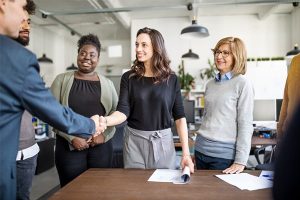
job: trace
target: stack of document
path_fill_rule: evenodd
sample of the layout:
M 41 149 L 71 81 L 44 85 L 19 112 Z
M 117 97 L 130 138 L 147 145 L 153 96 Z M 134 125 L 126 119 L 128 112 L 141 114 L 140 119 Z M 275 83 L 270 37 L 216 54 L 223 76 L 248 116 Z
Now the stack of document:
M 247 190 L 251 190 L 249 191 L 261 189 L 270 188 L 273 186 L 273 181 L 269 180 L 265 178 L 254 176 L 247 173 L 241 173 L 239 174 L 228 174 L 216 175 L 216 177 L 217 177 L 228 183 L 237 187 L 242 190 L 246 189 Z
M 153 182 L 171 182 L 175 184 L 185 184 L 189 182 L 190 180 L 190 171 L 189 167 L 185 167 L 183 170 L 179 170 L 163 169 L 156 169 L 149 179 L 148 180 L 148 181 Z

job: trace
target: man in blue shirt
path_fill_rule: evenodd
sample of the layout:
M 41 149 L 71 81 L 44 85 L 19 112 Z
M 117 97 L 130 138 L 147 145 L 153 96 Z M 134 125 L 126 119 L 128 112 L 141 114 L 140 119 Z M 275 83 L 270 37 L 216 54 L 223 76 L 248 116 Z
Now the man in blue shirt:
M 19 138 L 21 117 L 25 109 L 43 121 L 60 130 L 72 134 L 79 134 L 98 135 L 104 130 L 100 130 L 100 119 L 97 114 L 90 119 L 74 113 L 71 109 L 61 106 L 52 95 L 50 91 L 46 88 L 44 83 L 39 74 L 39 66 L 35 55 L 18 43 L 9 37 L 17 38 L 19 34 L 19 28 L 21 24 L 26 18 L 26 14 L 24 8 L 26 4 L 26 0 L 1 0 L 0 3 L 0 92 L 0 199 L 5 200 L 16 199 L 16 157 L 18 149 L 18 142 Z

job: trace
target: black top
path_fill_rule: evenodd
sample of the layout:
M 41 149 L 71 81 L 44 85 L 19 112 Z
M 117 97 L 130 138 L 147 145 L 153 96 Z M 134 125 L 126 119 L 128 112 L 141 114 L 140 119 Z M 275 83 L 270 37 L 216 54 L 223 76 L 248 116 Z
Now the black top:
M 101 115 L 104 116 L 106 112 L 105 109 L 100 100 L 101 96 L 101 88 L 100 81 L 93 81 L 78 79 L 74 78 L 74 82 L 73 83 L 70 91 L 68 103 L 70 108 L 77 113 L 78 113 L 86 117 L 90 117 L 97 114 L 101 116 Z
M 175 74 L 171 75 L 168 81 L 156 84 L 154 84 L 152 77 L 145 77 L 139 78 L 136 76 L 132 76 L 129 78 L 131 71 L 124 73 L 121 79 L 119 100 L 117 110 L 125 114 L 127 117 L 128 126 L 135 129 L 147 131 L 161 130 L 172 127 L 172 115 L 175 120 L 185 117 L 181 94 L 179 80 Z

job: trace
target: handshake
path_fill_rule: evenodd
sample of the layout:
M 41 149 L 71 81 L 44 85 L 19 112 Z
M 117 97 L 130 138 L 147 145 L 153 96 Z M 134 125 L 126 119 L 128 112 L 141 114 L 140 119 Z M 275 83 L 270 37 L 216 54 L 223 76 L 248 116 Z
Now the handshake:
M 90 118 L 94 121 L 95 125 L 95 129 L 96 131 L 93 135 L 93 137 L 96 137 L 103 133 L 106 130 L 107 126 L 107 121 L 103 116 L 95 115 Z

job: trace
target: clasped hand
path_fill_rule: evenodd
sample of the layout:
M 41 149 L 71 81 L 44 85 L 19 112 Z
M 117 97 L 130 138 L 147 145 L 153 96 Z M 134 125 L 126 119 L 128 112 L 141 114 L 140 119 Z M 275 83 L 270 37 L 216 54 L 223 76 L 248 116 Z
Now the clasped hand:
M 75 148 L 76 149 L 80 151 L 89 148 L 91 145 L 92 147 L 98 144 L 104 143 L 104 137 L 102 134 L 106 129 L 107 128 L 105 119 L 103 116 L 95 115 L 90 118 L 94 121 L 95 125 L 95 132 L 91 137 L 86 140 L 81 138 L 76 137 L 72 140 L 72 144 Z
M 95 137 L 99 135 L 105 131 L 107 127 L 106 125 L 106 121 L 104 117 L 103 116 L 95 115 L 90 118 L 94 121 L 95 125 L 96 132 L 93 135 L 93 137 Z

